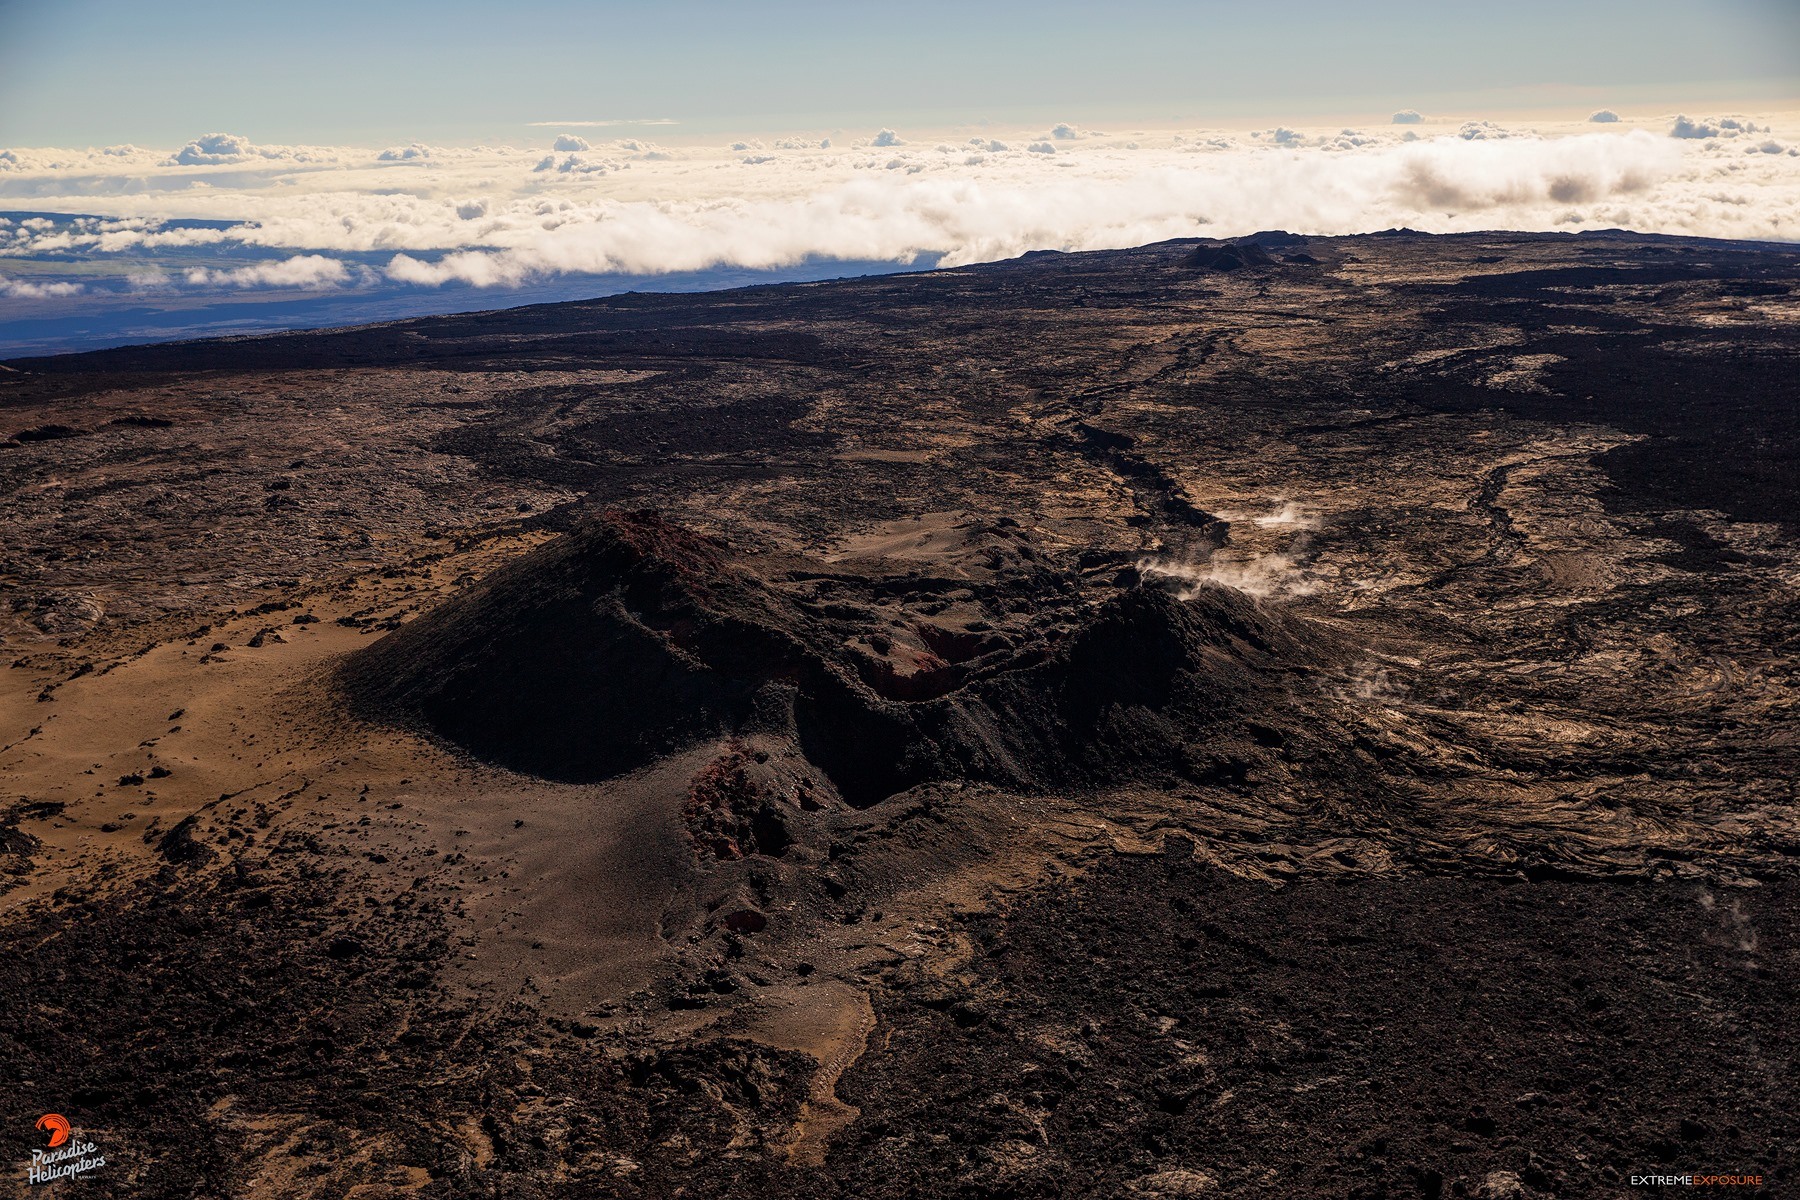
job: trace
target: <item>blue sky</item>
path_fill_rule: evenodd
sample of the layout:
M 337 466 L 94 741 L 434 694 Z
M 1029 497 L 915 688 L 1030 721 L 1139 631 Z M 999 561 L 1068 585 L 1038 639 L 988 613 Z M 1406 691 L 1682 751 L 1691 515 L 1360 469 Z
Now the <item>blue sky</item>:
M 1115 4 L 914 0 L 898 5 L 698 0 L 620 3 L 316 0 L 308 3 L 206 0 L 151 5 L 140 0 L 0 0 L 0 145 L 176 144 L 213 129 L 229 129 L 263 141 L 371 144 L 410 140 L 525 140 L 537 121 L 668 119 L 664 137 L 778 129 L 1040 121 L 1373 120 L 1402 107 L 1513 112 L 1562 107 L 1782 101 L 1800 95 L 1800 2 L 1789 0 L 1413 3 L 1288 0 L 1230 3 L 1123 0 Z

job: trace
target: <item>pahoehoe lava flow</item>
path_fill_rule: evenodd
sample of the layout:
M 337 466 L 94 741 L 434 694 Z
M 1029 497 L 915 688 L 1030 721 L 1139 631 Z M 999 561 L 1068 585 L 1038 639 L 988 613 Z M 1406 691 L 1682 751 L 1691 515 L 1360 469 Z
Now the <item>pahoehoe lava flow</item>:
M 1793 1188 L 1795 1036 L 1800 520 L 1800 256 L 1790 247 L 1632 235 L 1390 234 L 1346 239 L 1272 234 L 695 296 L 643 295 L 345 329 L 12 361 L 0 371 L 0 636 L 0 990 L 0 1066 L 0 1129 L 31 1129 L 30 1097 L 58 1079 L 74 1126 L 103 1132 L 111 1170 L 82 1184 L 96 1196 L 759 1197 L 1581 1196 L 1623 1194 L 1631 1173 L 1692 1168 L 1763 1176 L 1765 1196 Z

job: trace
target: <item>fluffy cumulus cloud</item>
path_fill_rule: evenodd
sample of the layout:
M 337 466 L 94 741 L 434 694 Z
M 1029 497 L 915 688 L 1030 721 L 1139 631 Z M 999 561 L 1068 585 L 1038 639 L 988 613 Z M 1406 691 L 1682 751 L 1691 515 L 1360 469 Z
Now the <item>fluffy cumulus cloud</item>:
M 1669 134 L 1676 138 L 1694 140 L 1721 138 L 1732 138 L 1771 131 L 1768 126 L 1760 126 L 1751 121 L 1733 117 L 1698 119 L 1682 114 L 1675 118 Z
M 581 137 L 569 134 L 564 134 L 557 137 L 552 144 L 552 149 L 561 152 L 586 151 L 591 148 L 589 142 Z
M 202 138 L 179 150 L 0 150 L 0 210 L 107 213 L 79 221 L 26 218 L 0 224 L 0 262 L 46 256 L 116 262 L 119 279 L 136 269 L 144 287 L 342 289 L 369 286 L 508 286 L 562 274 L 654 275 L 719 267 L 777 268 L 816 258 L 907 262 L 934 255 L 951 265 L 1002 258 L 1037 249 L 1092 250 L 1187 236 L 1231 236 L 1277 226 L 1305 234 L 1351 233 L 1404 225 L 1427 230 L 1624 228 L 1730 237 L 1800 240 L 1800 159 L 1762 118 L 1682 119 L 1714 133 L 1682 137 L 1571 121 L 1558 129 L 1512 128 L 1474 120 L 1437 137 L 1408 129 L 1144 130 L 1063 138 L 1003 129 L 903 142 L 894 132 L 837 149 L 816 134 L 726 145 L 664 147 L 630 137 L 546 153 L 521 147 L 330 149 L 305 157 L 238 138 Z M 218 257 L 159 274 L 131 256 L 217 248 Z M 26 302 L 53 283 L 44 276 L 8 284 L 8 298 Z M 220 163 L 177 162 L 188 149 Z
M 533 168 L 534 172 L 554 171 L 564 175 L 586 175 L 605 174 L 628 168 L 629 164 L 603 158 L 590 158 L 583 154 L 570 154 L 560 159 L 552 155 L 540 159 Z
M 334 288 L 351 283 L 354 277 L 352 268 L 336 258 L 317 254 L 291 256 L 283 260 L 227 270 L 191 269 L 185 272 L 185 280 L 189 285 L 244 288 L 274 287 L 308 289 Z
M 1396 112 L 1391 116 L 1391 123 L 1397 125 L 1413 125 L 1423 123 L 1424 119 L 1423 115 L 1415 110 L 1408 109 Z
M 69 297 L 80 294 L 86 289 L 81 284 L 69 282 L 39 282 L 28 280 L 11 280 L 0 277 L 0 298 L 40 299 Z
M 1511 131 L 1490 121 L 1474 121 L 1461 124 L 1457 135 L 1465 140 L 1480 140 L 1504 138 L 1514 136 Z
M 251 144 L 247 138 L 225 133 L 213 133 L 191 141 L 172 156 L 171 161 L 174 165 L 216 165 L 238 161 L 257 156 L 258 148 Z
M 1594 112 L 1587 118 L 1588 122 L 1604 124 L 1618 123 L 1621 119 L 1615 111 L 1608 109 L 1601 109 Z
M 168 166 L 210 166 L 233 165 L 262 160 L 281 160 L 303 163 L 321 163 L 335 161 L 335 155 L 319 148 L 275 145 L 257 145 L 241 135 L 226 133 L 210 133 L 194 140 L 177 150 L 168 160 Z

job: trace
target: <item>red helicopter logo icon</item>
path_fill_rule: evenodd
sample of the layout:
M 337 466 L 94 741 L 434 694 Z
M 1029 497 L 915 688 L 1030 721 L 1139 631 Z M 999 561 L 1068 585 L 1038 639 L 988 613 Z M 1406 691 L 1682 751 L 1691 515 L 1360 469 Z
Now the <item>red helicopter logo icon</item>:
M 36 1128 L 50 1133 L 49 1148 L 59 1147 L 69 1140 L 71 1132 L 70 1122 L 63 1115 L 51 1113 L 40 1117 L 36 1123 Z

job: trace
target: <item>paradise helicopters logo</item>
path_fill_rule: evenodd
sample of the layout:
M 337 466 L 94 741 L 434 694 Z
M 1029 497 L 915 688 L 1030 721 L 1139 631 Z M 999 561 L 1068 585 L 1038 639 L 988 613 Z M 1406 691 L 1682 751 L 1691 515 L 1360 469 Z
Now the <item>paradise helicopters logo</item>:
M 27 1173 L 29 1184 L 39 1184 L 74 1178 L 104 1166 L 107 1161 L 94 1142 L 83 1140 L 72 1140 L 72 1127 L 68 1119 L 60 1114 L 51 1113 L 40 1116 L 35 1127 L 48 1136 L 47 1148 L 34 1149 Z

